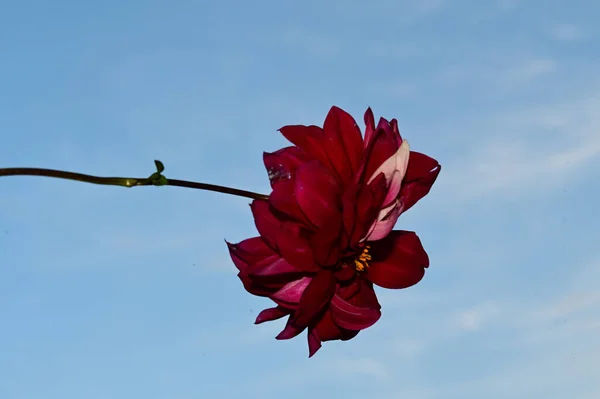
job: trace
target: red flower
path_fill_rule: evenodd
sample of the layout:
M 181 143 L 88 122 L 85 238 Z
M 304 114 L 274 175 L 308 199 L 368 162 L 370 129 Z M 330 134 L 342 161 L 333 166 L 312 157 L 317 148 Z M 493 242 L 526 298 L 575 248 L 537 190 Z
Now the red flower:
M 388 121 L 382 118 L 376 127 L 372 111 L 368 109 L 364 117 L 366 128 L 364 139 L 354 119 L 340 108 L 332 107 L 322 127 L 297 125 L 280 128 L 281 133 L 294 145 L 264 155 L 264 162 L 273 188 L 268 200 L 254 200 L 251 206 L 259 236 L 234 244 L 228 244 L 231 257 L 239 270 L 239 277 L 248 293 L 271 298 L 278 306 L 262 311 L 257 317 L 256 324 L 288 316 L 287 325 L 276 339 L 290 339 L 308 328 L 309 357 L 319 349 L 322 341 L 352 339 L 361 330 L 373 325 L 381 316 L 380 306 L 372 285 L 399 290 L 413 285 L 421 280 L 430 261 L 414 231 L 391 231 L 399 216 L 429 192 L 441 169 L 437 161 L 421 153 L 410 151 L 408 143 L 400 137 L 396 120 Z

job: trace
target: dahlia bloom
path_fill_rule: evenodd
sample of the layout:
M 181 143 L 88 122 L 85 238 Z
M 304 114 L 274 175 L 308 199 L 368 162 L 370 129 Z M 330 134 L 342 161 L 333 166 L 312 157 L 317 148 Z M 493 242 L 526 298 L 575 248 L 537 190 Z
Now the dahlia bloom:
M 429 264 L 429 259 L 417 235 L 412 231 L 392 230 L 399 216 L 429 192 L 441 169 L 437 161 L 421 153 L 411 151 L 408 142 L 400 136 L 396 120 L 380 119 L 376 126 L 371 108 L 366 111 L 364 121 L 366 126 L 364 136 L 353 118 L 340 108 L 331 107 L 322 127 L 297 125 L 284 127 L 279 130 L 293 145 L 263 156 L 272 190 L 268 198 L 253 200 L 251 208 L 259 235 L 236 244 L 228 243 L 229 251 L 245 289 L 251 294 L 270 298 L 277 306 L 262 311 L 255 320 L 257 324 L 287 316 L 287 324 L 276 339 L 290 339 L 308 329 L 309 356 L 313 356 L 325 340 L 349 340 L 379 320 L 382 311 L 372 284 L 391 289 L 407 288 L 419 282 Z

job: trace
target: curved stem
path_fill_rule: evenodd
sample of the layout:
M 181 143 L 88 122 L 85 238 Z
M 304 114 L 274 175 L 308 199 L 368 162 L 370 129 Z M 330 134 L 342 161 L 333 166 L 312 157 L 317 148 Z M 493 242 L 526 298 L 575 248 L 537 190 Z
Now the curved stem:
M 228 187 L 204 183 L 173 179 L 167 179 L 158 172 L 147 178 L 109 177 L 102 177 L 72 172 L 51 169 L 39 168 L 0 168 L 0 177 L 5 176 L 37 176 L 48 177 L 71 180 L 88 183 L 102 185 L 120 186 L 129 188 L 139 186 L 165 185 L 197 189 L 218 192 L 238 196 L 254 199 L 268 199 L 267 195 L 257 193 Z

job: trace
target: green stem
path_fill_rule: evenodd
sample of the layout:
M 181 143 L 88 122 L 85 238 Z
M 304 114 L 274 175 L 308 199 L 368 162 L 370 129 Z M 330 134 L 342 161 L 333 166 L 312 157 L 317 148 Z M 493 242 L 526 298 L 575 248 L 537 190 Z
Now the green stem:
M 148 178 L 108 177 L 101 177 L 78 173 L 58 170 L 39 168 L 0 168 L 0 177 L 5 176 L 37 176 L 48 177 L 71 180 L 88 183 L 102 185 L 119 186 L 129 188 L 139 186 L 160 186 L 165 185 L 197 189 L 217 192 L 254 199 L 268 199 L 267 195 L 217 185 L 173 179 L 166 179 L 161 173 L 164 168 L 159 161 L 155 161 L 158 171 Z

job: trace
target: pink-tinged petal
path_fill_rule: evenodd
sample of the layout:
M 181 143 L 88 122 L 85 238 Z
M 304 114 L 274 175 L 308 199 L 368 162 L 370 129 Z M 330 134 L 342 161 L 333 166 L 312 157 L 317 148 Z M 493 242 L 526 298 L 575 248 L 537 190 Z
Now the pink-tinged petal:
M 387 159 L 374 173 L 368 181 L 369 183 L 377 177 L 381 173 L 383 173 L 388 184 L 388 191 L 383 204 L 386 206 L 395 201 L 399 193 L 402 181 L 406 173 L 408 162 L 409 164 L 410 149 L 407 141 L 404 140 L 394 155 Z
M 293 338 L 300 334 L 306 327 L 298 327 L 292 324 L 291 321 L 291 315 L 287 322 L 285 327 L 276 337 L 277 340 L 285 340 Z
M 364 147 L 367 148 L 373 139 L 376 130 L 374 120 L 374 116 L 372 111 L 370 107 L 366 111 L 364 115 L 364 120 L 366 128 L 365 127 Z
M 429 193 L 432 186 L 436 180 L 441 170 L 441 165 L 434 159 L 418 152 L 411 151 L 410 159 L 399 196 L 403 206 L 403 212 L 409 209 L 422 198 Z
M 407 141 L 403 141 L 402 143 L 395 153 L 383 162 L 368 179 L 368 184 L 376 177 L 381 173 L 385 173 L 384 174 L 388 183 L 395 171 L 400 172 L 400 181 L 404 177 L 409 160 L 410 152 L 409 145 Z
M 301 327 L 305 327 L 309 325 L 329 303 L 335 292 L 336 286 L 336 282 L 332 272 L 328 270 L 323 270 L 316 275 L 310 282 L 306 288 L 302 293 L 298 306 L 291 318 L 291 322 L 296 326 Z
M 281 223 L 274 215 L 267 200 L 255 200 L 250 204 L 257 230 L 265 242 L 272 248 L 276 249 L 276 239 L 280 229 Z
M 276 320 L 290 314 L 290 310 L 284 308 L 280 306 L 271 308 L 265 309 L 259 313 L 255 321 L 255 324 L 259 324 L 270 321 Z
M 337 181 L 326 168 L 317 162 L 310 162 L 298 168 L 296 175 L 295 190 L 296 198 L 301 209 L 311 223 L 317 227 L 322 227 L 329 223 L 332 218 L 341 218 L 340 189 Z
M 339 177 L 344 181 L 349 181 L 358 169 L 363 150 L 363 142 L 360 130 L 352 116 L 338 107 L 333 106 L 328 113 L 323 126 L 325 150 Z
M 311 358 L 321 347 L 322 346 L 321 341 L 317 335 L 314 331 L 315 330 L 309 330 L 308 337 L 309 354 L 309 358 Z
M 293 222 L 283 222 L 279 233 L 276 240 L 278 249 L 281 256 L 298 269 L 309 272 L 314 272 L 320 269 L 315 262 L 313 251 L 307 238 L 308 232 L 303 226 Z
M 381 316 L 381 310 L 377 307 L 359 306 L 351 304 L 335 294 L 331 301 L 331 311 L 333 319 L 338 326 L 350 330 L 360 330 L 368 328 L 377 322 Z
M 375 241 L 380 240 L 387 236 L 393 229 L 399 217 L 402 212 L 402 208 L 398 200 L 397 202 L 380 211 L 379 215 L 366 236 L 365 235 L 365 240 L 370 241 Z
M 285 285 L 271 296 L 271 299 L 280 305 L 293 308 L 296 308 L 300 302 L 303 293 L 309 285 L 313 278 L 309 277 L 304 277 L 289 283 Z
M 402 212 L 401 204 L 397 201 L 381 211 L 378 217 L 379 220 L 374 225 L 374 227 L 368 238 L 369 241 L 374 241 L 382 239 L 390 233 L 395 225 L 399 217 Z
M 248 268 L 248 274 L 250 278 L 261 277 L 272 277 L 284 274 L 302 273 L 302 271 L 292 265 L 286 260 L 278 255 L 274 255 L 256 263 Z
M 268 173 L 268 176 L 272 187 L 279 182 L 288 180 L 299 166 L 309 161 L 314 159 L 301 149 L 297 147 L 286 147 L 272 153 L 263 152 L 263 161 Z
M 424 276 L 425 270 L 429 265 L 429 258 L 423 247 L 419 238 L 414 232 L 408 231 L 392 231 L 388 236 L 381 240 L 370 243 L 371 247 L 370 252 L 372 260 L 366 270 L 365 277 L 375 284 L 384 288 L 397 289 L 407 288 L 419 282 Z
M 386 208 L 393 203 L 395 203 L 401 188 L 402 182 L 402 173 L 396 170 L 390 177 L 386 195 L 382 204 L 382 208 Z M 385 213 L 379 212 L 381 217 L 385 216 Z

